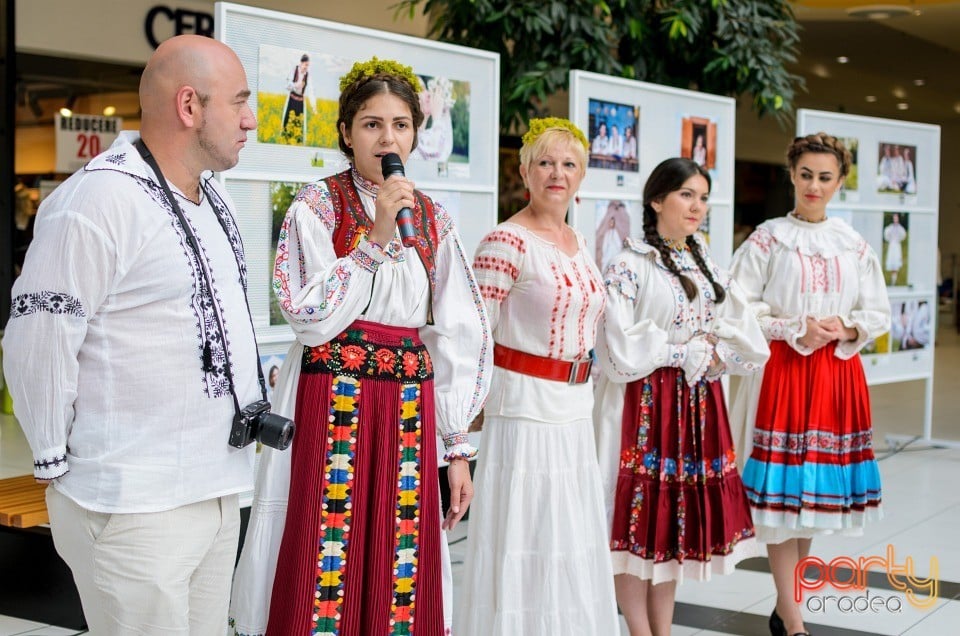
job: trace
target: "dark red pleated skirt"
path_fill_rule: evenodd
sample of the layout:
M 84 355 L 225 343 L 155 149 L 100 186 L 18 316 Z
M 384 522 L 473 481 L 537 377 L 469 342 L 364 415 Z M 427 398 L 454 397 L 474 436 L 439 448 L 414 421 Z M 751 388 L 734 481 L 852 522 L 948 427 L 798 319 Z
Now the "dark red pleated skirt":
M 416 330 L 358 321 L 331 342 L 304 349 L 297 399 L 289 501 L 272 596 L 267 633 L 273 636 L 320 634 L 351 636 L 410 634 L 437 636 L 444 634 L 441 572 L 440 512 L 432 364 Z
M 687 560 L 706 562 L 732 554 L 738 543 L 754 536 L 748 503 L 736 468 L 734 447 L 720 382 L 701 382 L 693 387 L 688 387 L 681 370 L 661 367 L 649 376 L 627 385 L 623 412 L 620 466 L 616 488 L 612 527 L 611 547 L 614 552 L 625 551 L 647 562 L 644 566 L 630 567 L 631 572 L 652 572 L 653 566 L 674 560 L 682 564 Z

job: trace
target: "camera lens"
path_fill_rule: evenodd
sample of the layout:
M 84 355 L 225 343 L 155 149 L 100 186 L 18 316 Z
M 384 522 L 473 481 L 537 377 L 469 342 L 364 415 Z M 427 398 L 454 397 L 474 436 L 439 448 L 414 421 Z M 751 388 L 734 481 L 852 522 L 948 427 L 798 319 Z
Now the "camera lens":
M 270 447 L 280 450 L 284 450 L 288 448 L 293 438 L 295 430 L 295 425 L 293 421 L 289 419 L 276 414 L 267 412 L 260 415 L 259 420 L 260 428 L 258 437 L 260 442 Z

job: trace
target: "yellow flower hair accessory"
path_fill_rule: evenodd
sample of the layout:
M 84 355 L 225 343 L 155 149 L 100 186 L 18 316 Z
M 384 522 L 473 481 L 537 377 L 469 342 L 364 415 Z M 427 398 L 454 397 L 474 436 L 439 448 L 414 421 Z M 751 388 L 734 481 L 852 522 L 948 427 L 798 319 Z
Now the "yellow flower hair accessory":
M 381 60 L 374 56 L 371 60 L 364 62 L 357 62 L 352 66 L 351 70 L 340 78 L 339 85 L 340 92 L 344 91 L 353 84 L 365 81 L 379 74 L 390 75 L 397 77 L 407 82 L 415 92 L 420 92 L 422 89 L 420 80 L 410 66 L 404 65 L 394 60 L 385 59 Z
M 522 137 L 522 141 L 523 145 L 528 146 L 533 143 L 536 139 L 546 131 L 550 129 L 563 129 L 568 130 L 589 152 L 589 143 L 583 132 L 574 124 L 569 119 L 554 117 L 549 117 L 545 118 L 534 118 L 530 120 L 528 130 Z

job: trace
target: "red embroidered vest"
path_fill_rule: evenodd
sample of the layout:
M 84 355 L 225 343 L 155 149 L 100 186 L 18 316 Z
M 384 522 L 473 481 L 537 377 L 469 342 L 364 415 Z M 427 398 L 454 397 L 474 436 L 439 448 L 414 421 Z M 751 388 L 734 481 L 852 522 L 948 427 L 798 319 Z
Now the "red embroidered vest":
M 355 248 L 361 236 L 368 235 L 372 226 L 372 222 L 366 213 L 352 178 L 352 171 L 348 170 L 324 179 L 330 194 L 335 214 L 335 226 L 333 234 L 333 247 L 338 258 L 343 258 Z M 417 243 L 415 249 L 428 274 L 430 293 L 428 307 L 427 324 L 433 324 L 432 302 L 434 295 L 436 280 L 435 254 L 438 243 L 438 234 L 433 201 L 415 189 L 417 205 L 413 213 L 413 223 L 416 230 Z

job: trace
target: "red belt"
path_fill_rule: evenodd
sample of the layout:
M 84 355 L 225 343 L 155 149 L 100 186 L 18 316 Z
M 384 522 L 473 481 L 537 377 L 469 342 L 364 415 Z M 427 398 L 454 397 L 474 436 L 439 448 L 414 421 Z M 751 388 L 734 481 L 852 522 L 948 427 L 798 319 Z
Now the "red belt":
M 593 359 L 589 357 L 578 361 L 567 361 L 539 356 L 506 347 L 499 344 L 494 344 L 494 365 L 508 370 L 540 378 L 564 382 L 572 385 L 585 383 L 589 379 Z

